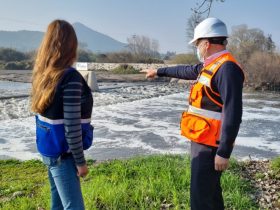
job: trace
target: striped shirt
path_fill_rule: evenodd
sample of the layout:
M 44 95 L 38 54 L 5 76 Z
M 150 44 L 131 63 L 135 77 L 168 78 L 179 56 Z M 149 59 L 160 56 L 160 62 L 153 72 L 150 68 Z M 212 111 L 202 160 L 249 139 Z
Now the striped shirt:
M 82 77 L 72 77 L 64 84 L 63 93 L 63 113 L 64 117 L 65 135 L 67 141 L 71 152 L 74 158 L 76 165 L 81 166 L 86 163 L 83 150 L 82 136 L 81 119 L 81 97 L 83 84 L 82 81 Z

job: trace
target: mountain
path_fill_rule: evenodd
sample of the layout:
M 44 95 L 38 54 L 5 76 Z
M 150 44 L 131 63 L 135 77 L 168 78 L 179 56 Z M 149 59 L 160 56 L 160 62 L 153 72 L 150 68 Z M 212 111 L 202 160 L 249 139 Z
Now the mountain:
M 126 44 L 118 41 L 104 34 L 95 31 L 80 23 L 74 23 L 73 26 L 75 30 L 80 44 L 85 46 L 85 47 L 93 52 L 99 53 L 114 52 L 120 51 L 125 48 Z M 22 30 L 20 31 L 0 31 L 0 47 L 13 48 L 24 52 L 34 50 L 38 48 L 43 37 L 44 33 L 37 31 L 32 31 Z
M 101 33 L 95 31 L 80 23 L 74 23 L 73 26 L 76 32 L 79 42 L 86 45 L 86 49 L 87 48 L 94 52 L 114 52 L 119 51 L 125 48 L 126 44 L 118 41 L 108 36 Z
M 21 31 L 0 31 L 0 47 L 11 48 L 13 48 L 24 52 L 33 50 L 37 48 L 38 48 L 43 36 L 43 32 L 35 31 L 29 31 L 23 30 Z

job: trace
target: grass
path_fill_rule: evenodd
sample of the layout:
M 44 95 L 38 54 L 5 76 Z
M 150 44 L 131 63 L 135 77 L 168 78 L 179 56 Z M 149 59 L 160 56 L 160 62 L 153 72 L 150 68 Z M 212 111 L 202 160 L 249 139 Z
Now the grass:
M 45 167 L 39 160 L 34 160 L 22 162 L 15 160 L 2 160 L 0 163 L 0 209 L 36 209 L 37 206 L 46 206 L 48 202 L 47 199 L 49 199 L 49 193 L 42 192 L 44 188 L 48 188 L 47 181 L 47 172 Z M 41 198 L 42 195 L 44 195 L 42 199 Z
M 280 156 L 277 157 L 273 159 L 272 160 L 270 166 L 271 170 L 272 168 L 273 174 L 276 178 L 280 179 Z
M 116 160 L 105 162 L 98 164 L 93 164 L 93 161 L 89 161 L 90 167 L 90 173 L 84 181 L 82 179 L 82 187 L 85 203 L 87 209 L 141 209 L 145 210 L 150 209 L 189 209 L 190 168 L 190 161 L 188 156 L 160 155 L 158 156 L 138 157 L 127 160 Z M 37 209 L 41 208 L 45 209 L 49 209 L 49 187 L 46 168 L 41 162 L 32 160 L 23 162 L 12 160 L 7 161 L 0 161 L 1 166 L 0 195 L 0 209 Z M 249 184 L 238 175 L 240 167 L 236 161 L 231 161 L 231 169 L 224 173 L 222 180 L 226 209 L 258 209 L 255 203 L 250 199 L 250 194 L 253 190 Z

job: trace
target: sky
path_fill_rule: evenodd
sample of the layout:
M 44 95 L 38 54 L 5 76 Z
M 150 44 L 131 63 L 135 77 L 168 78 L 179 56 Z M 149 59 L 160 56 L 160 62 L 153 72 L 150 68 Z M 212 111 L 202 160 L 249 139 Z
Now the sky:
M 170 51 L 178 53 L 183 53 L 189 51 L 188 44 L 189 40 L 186 35 L 187 20 L 192 14 L 191 8 L 195 8 L 196 4 L 202 2 L 202 0 L 47 0 L 43 1 L 33 0 L 0 0 L 1 4 L 0 23 L 0 30 L 11 31 L 24 30 L 45 31 L 48 24 L 53 20 L 58 18 L 67 20 L 71 23 L 79 22 L 99 32 L 107 35 L 117 40 L 125 43 L 128 37 L 135 35 L 143 35 L 159 41 L 159 51 L 163 53 Z M 280 0 L 225 0 L 224 3 L 214 0 L 211 11 L 210 17 L 217 17 L 226 23 L 229 33 L 231 33 L 231 28 L 238 25 L 245 24 L 250 28 L 258 28 L 262 30 L 265 35 L 271 34 L 273 40 L 278 48 L 280 47 L 280 26 L 279 22 L 280 18 Z

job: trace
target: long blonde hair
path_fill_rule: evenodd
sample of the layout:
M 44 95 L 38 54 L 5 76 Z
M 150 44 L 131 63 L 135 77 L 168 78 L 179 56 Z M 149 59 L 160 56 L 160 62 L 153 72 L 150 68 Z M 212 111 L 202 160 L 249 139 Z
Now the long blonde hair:
M 42 114 L 50 104 L 53 99 L 56 87 L 65 70 L 73 64 L 76 58 L 77 54 L 77 49 L 78 43 L 77 39 L 76 34 L 71 24 L 63 20 L 55 20 L 50 23 L 39 48 L 36 58 L 35 63 L 32 74 L 31 106 L 31 111 Z

